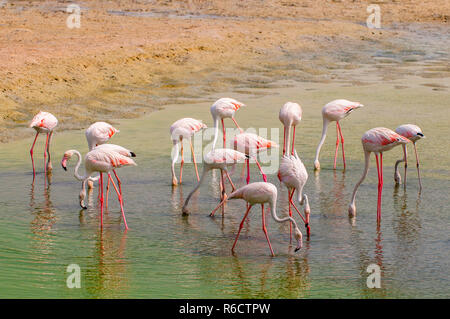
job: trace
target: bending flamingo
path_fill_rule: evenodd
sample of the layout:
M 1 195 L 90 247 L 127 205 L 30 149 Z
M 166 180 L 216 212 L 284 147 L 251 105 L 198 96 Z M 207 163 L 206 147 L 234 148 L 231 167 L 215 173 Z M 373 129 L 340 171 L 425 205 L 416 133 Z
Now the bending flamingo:
M 416 159 L 416 164 L 419 182 L 419 190 L 421 190 L 422 186 L 420 173 L 419 166 L 419 160 L 416 146 L 416 142 L 421 139 L 425 137 L 421 129 L 416 125 L 410 124 L 406 124 L 400 126 L 396 128 L 395 132 L 409 139 L 413 143 Z M 401 184 L 401 179 L 400 175 L 398 171 L 398 164 L 405 161 L 404 170 L 404 186 L 406 189 L 406 182 L 407 160 L 407 152 L 406 145 L 403 145 L 404 155 L 403 159 L 397 160 L 395 165 L 395 169 L 394 178 L 396 184 Z
M 382 167 L 383 163 L 383 152 L 387 151 L 398 145 L 410 142 L 408 139 L 387 128 L 380 127 L 374 128 L 364 133 L 362 137 L 362 141 L 365 157 L 365 168 L 362 176 L 355 186 L 349 208 L 349 214 L 351 217 L 356 216 L 356 209 L 355 202 L 357 190 L 367 175 L 369 167 L 370 153 L 374 151 L 376 159 L 378 175 L 378 192 L 377 215 L 377 222 L 379 223 L 381 219 L 381 198 L 383 182 L 383 171 Z
M 291 127 L 293 127 L 292 144 L 292 154 L 294 153 L 295 131 L 297 124 L 299 124 L 302 118 L 302 110 L 299 104 L 291 102 L 286 102 L 280 110 L 279 115 L 279 119 L 283 124 L 284 128 L 283 143 L 283 155 L 287 154 L 286 153 L 286 147 L 289 154 L 289 149 L 290 133 Z M 285 133 L 287 129 L 287 134 Z
M 323 123 L 323 127 L 322 136 L 316 151 L 315 160 L 314 162 L 315 170 L 320 170 L 319 156 L 320 150 L 325 140 L 328 127 L 331 121 L 336 121 L 336 132 L 337 136 L 334 163 L 334 169 L 336 169 L 336 163 L 339 144 L 339 135 L 340 137 L 342 146 L 342 150 L 344 169 L 345 171 L 346 165 L 345 158 L 344 145 L 344 141 L 340 126 L 339 121 L 348 116 L 353 110 L 354 110 L 364 106 L 358 102 L 353 102 L 346 100 L 342 99 L 338 99 L 330 102 L 323 107 L 322 111 Z
M 279 179 L 288 188 L 289 214 L 292 218 L 291 204 L 293 206 L 303 220 L 307 231 L 307 236 L 310 236 L 310 228 L 309 224 L 310 218 L 310 208 L 308 198 L 306 194 L 303 194 L 303 189 L 309 176 L 304 165 L 298 156 L 297 152 L 294 149 L 294 155 L 289 155 L 287 154 L 282 156 L 279 171 Z M 297 199 L 300 205 L 304 205 L 305 218 L 299 211 L 292 200 L 295 191 L 297 191 Z M 290 234 L 292 229 L 290 228 Z
M 197 180 L 199 182 L 199 176 L 193 147 L 191 139 L 194 134 L 207 127 L 202 121 L 191 118 L 183 118 L 173 123 L 170 129 L 171 137 L 173 144 L 175 147 L 175 155 L 173 156 L 171 169 L 172 173 L 172 185 L 176 186 L 178 183 L 175 173 L 175 164 L 178 158 L 178 151 L 179 153 L 178 145 L 181 144 L 181 154 L 180 175 L 180 179 L 179 183 L 182 184 L 182 173 L 184 161 L 183 148 L 183 138 L 188 139 L 190 144 Z
M 241 162 L 248 158 L 248 156 L 240 152 L 230 149 L 215 149 L 206 154 L 204 158 L 203 167 L 203 171 L 200 179 L 198 183 L 195 188 L 191 191 L 186 199 L 182 209 L 183 214 L 188 214 L 187 206 L 192 196 L 199 188 L 203 182 L 207 172 L 214 169 L 220 169 L 221 173 L 221 200 L 226 199 L 225 188 L 225 183 L 223 174 L 225 173 L 227 178 L 232 186 L 232 191 L 234 191 L 235 187 L 229 175 L 228 170 L 228 166 L 233 166 L 237 163 Z
M 82 161 L 80 152 L 76 150 L 69 150 L 65 152 L 61 163 L 62 167 L 67 171 L 67 160 L 68 162 L 74 153 L 78 158 L 74 173 L 75 178 L 83 182 L 83 187 L 80 196 L 80 204 L 84 209 L 83 200 L 86 195 L 86 183 L 91 176 L 96 172 L 100 172 L 100 182 L 101 196 L 100 200 L 101 204 L 101 227 L 103 227 L 103 182 L 102 173 L 108 174 L 108 178 L 110 178 L 110 173 L 113 169 L 132 165 L 136 166 L 136 163 L 131 158 L 124 156 L 108 147 L 101 147 L 99 146 L 88 152 L 85 157 L 85 175 L 79 175 L 78 170 Z M 123 208 L 123 198 L 113 180 L 111 179 L 119 200 L 122 215 L 126 229 L 128 229 L 125 214 Z
M 55 116 L 50 113 L 41 111 L 35 115 L 29 125 L 30 128 L 34 128 L 36 131 L 36 135 L 30 151 L 31 158 L 33 170 L 33 183 L 35 178 L 35 168 L 33 154 L 34 147 L 38 136 L 41 132 L 46 134 L 46 145 L 44 151 L 44 171 L 45 175 L 52 170 L 51 158 L 50 153 L 50 144 L 53 131 L 57 125 L 58 121 Z M 47 153 L 48 155 L 48 162 L 47 159 Z
M 224 118 L 231 118 L 234 123 L 238 129 L 242 132 L 242 130 L 237 123 L 234 117 L 236 111 L 243 106 L 246 105 L 234 99 L 230 98 L 221 98 L 214 103 L 211 107 L 210 110 L 213 118 L 214 126 L 215 133 L 214 134 L 213 149 L 215 149 L 218 136 L 219 124 L 219 120 L 221 120 L 223 131 L 223 148 L 226 148 L 226 135 L 224 123 Z
M 267 232 L 265 223 L 264 204 L 269 203 L 271 212 L 273 218 L 276 222 L 281 223 L 290 221 L 294 226 L 294 234 L 297 244 L 295 251 L 298 251 L 302 246 L 302 234 L 293 218 L 289 216 L 281 219 L 277 216 L 276 210 L 277 192 L 276 186 L 267 182 L 253 182 L 255 183 L 248 184 L 231 193 L 228 199 L 243 199 L 247 202 L 248 206 L 243 218 L 240 224 L 239 229 L 232 248 L 233 253 L 235 247 L 244 223 L 251 208 L 256 204 L 261 204 L 262 210 L 262 227 L 272 255 L 275 256 Z M 226 201 L 224 200 L 221 205 Z
M 256 157 L 259 152 L 272 148 L 279 147 L 274 141 L 269 140 L 257 135 L 252 133 L 243 132 L 235 136 L 234 141 L 234 149 L 244 153 L 249 156 L 246 160 L 247 168 L 247 184 L 249 184 L 250 178 L 250 170 L 249 163 L 250 157 L 254 158 L 259 169 L 262 175 L 265 182 L 267 182 L 267 176 L 263 172 L 261 166 Z

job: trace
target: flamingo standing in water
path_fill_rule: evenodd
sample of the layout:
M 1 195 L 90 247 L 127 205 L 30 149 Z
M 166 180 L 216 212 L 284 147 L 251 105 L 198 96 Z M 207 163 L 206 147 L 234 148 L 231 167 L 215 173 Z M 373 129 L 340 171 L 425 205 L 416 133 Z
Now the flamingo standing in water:
M 419 166 L 419 160 L 416 146 L 416 142 L 421 139 L 425 137 L 421 129 L 416 125 L 410 124 L 406 124 L 400 126 L 395 129 L 395 132 L 409 139 L 413 143 L 416 159 L 416 164 L 419 182 L 419 190 L 421 190 L 422 186 L 420 173 Z M 406 145 L 403 145 L 404 155 L 403 159 L 397 160 L 395 166 L 394 180 L 397 185 L 401 183 L 401 179 L 400 175 L 398 171 L 398 166 L 400 162 L 405 162 L 404 169 L 404 186 L 406 190 L 406 182 L 407 160 L 407 154 Z
M 257 154 L 262 151 L 272 148 L 279 147 L 274 141 L 269 140 L 257 135 L 252 133 L 243 132 L 235 136 L 234 141 L 234 149 L 244 153 L 249 156 L 246 160 L 247 168 L 247 177 L 246 181 L 249 185 L 250 177 L 250 172 L 249 163 L 250 157 L 254 158 L 259 169 L 262 175 L 265 182 L 267 182 L 267 176 L 263 172 L 260 164 L 256 158 Z
M 183 118 L 173 123 L 170 129 L 171 137 L 173 144 L 175 147 L 175 156 L 173 156 L 171 169 L 172 175 L 172 185 L 176 186 L 178 183 L 175 173 L 175 164 L 178 158 L 178 151 L 179 153 L 178 145 L 181 144 L 181 155 L 180 174 L 179 183 L 182 184 L 182 173 L 184 161 L 183 148 L 183 138 L 188 139 L 190 144 L 197 180 L 199 182 L 199 176 L 193 147 L 191 139 L 194 134 L 207 127 L 202 121 L 191 118 Z
M 55 116 L 50 113 L 41 111 L 35 115 L 29 125 L 30 128 L 34 128 L 36 131 L 36 135 L 30 151 L 31 158 L 33 170 L 33 183 L 35 178 L 35 168 L 33 154 L 34 147 L 39 133 L 46 133 L 46 145 L 44 151 L 44 174 L 47 175 L 47 171 L 51 173 L 52 169 L 50 150 L 50 143 L 53 132 L 58 123 L 58 121 Z M 47 159 L 47 153 L 48 155 L 48 162 Z
M 105 146 L 107 145 L 99 146 L 88 152 L 85 157 L 85 175 L 81 176 L 78 171 L 82 161 L 80 152 L 76 150 L 69 150 L 65 152 L 61 164 L 64 170 L 67 170 L 67 163 L 74 154 L 78 157 L 78 159 L 74 173 L 75 178 L 83 182 L 83 187 L 80 196 L 80 204 L 84 208 L 82 204 L 82 199 L 84 199 L 86 195 L 86 183 L 91 176 L 96 172 L 100 173 L 100 182 L 101 195 L 100 199 L 101 205 L 101 227 L 103 227 L 103 182 L 102 173 L 106 173 L 112 182 L 120 203 L 122 215 L 126 230 L 128 228 L 123 207 L 123 200 L 122 196 L 114 182 L 110 176 L 110 172 L 114 169 L 125 166 L 136 165 L 136 164 L 130 157 L 124 156 L 117 152 L 110 146 Z
M 116 152 L 123 156 L 130 157 L 136 157 L 135 153 L 121 146 L 113 144 L 102 144 L 95 147 L 97 149 Z M 109 194 L 110 182 L 113 182 L 112 177 L 109 173 L 108 176 L 108 182 L 106 188 L 106 192 L 105 207 L 107 210 L 108 204 L 108 198 Z M 119 191 L 119 192 L 122 197 L 122 190 L 121 185 L 122 183 L 120 179 L 115 170 L 114 168 L 113 170 L 112 170 L 117 180 L 117 184 Z M 100 177 L 98 178 L 102 178 L 102 173 L 100 173 Z
M 224 172 L 232 187 L 232 191 L 234 191 L 235 187 L 229 175 L 228 170 L 228 166 L 233 166 L 237 163 L 244 161 L 244 160 L 249 157 L 245 154 L 231 149 L 215 149 L 206 154 L 204 158 L 203 171 L 200 179 L 198 183 L 195 188 L 191 191 L 186 199 L 182 209 L 183 214 L 186 215 L 188 214 L 187 206 L 192 196 L 199 188 L 203 182 L 207 172 L 214 169 L 220 169 L 221 173 L 221 200 L 226 199 L 224 177 Z
M 282 156 L 278 175 L 281 182 L 288 188 L 289 214 L 292 218 L 291 204 L 293 206 L 303 220 L 307 231 L 307 236 L 310 236 L 310 228 L 309 224 L 310 216 L 310 208 L 308 198 L 306 194 L 303 194 L 303 189 L 308 178 L 308 174 L 304 165 L 298 156 L 296 150 L 294 150 L 294 155 L 290 154 L 286 154 Z M 304 209 L 305 217 L 299 212 L 292 199 L 295 191 L 297 191 L 297 198 L 300 205 L 304 205 Z M 292 234 L 292 229 L 290 226 L 290 234 Z
M 394 147 L 402 144 L 403 145 L 407 144 L 410 140 L 389 129 L 380 127 L 369 130 L 363 134 L 362 141 L 365 157 L 365 168 L 362 176 L 355 186 L 349 208 L 349 215 L 352 217 L 356 216 L 356 209 L 355 202 L 357 190 L 367 175 L 369 167 L 370 153 L 374 151 L 376 159 L 378 175 L 378 192 L 377 215 L 377 223 L 379 224 L 381 217 L 381 200 L 383 181 L 383 171 L 382 167 L 383 163 L 383 152 L 390 150 Z
M 319 156 L 320 150 L 325 140 L 328 127 L 329 123 L 336 120 L 336 135 L 337 133 L 336 147 L 334 161 L 334 169 L 336 169 L 336 163 L 339 144 L 339 135 L 340 137 L 342 146 L 342 150 L 344 169 L 345 171 L 346 165 L 345 158 L 344 145 L 344 141 L 340 126 L 339 121 L 348 116 L 353 110 L 363 107 L 362 103 L 349 101 L 344 99 L 339 99 L 330 102 L 323 107 L 322 111 L 323 123 L 323 127 L 322 136 L 316 151 L 315 160 L 314 162 L 315 170 L 320 170 Z
M 213 149 L 215 149 L 218 136 L 219 124 L 219 120 L 221 120 L 223 131 L 223 148 L 226 148 L 226 135 L 224 123 L 224 118 L 231 118 L 240 132 L 244 132 L 239 126 L 236 121 L 234 117 L 236 111 L 243 106 L 246 105 L 234 99 L 230 98 L 222 98 L 218 100 L 211 106 L 210 111 L 212 115 L 214 124 L 214 130 L 215 130 L 214 134 Z
M 248 206 L 243 218 L 240 224 L 239 229 L 232 248 L 233 253 L 235 247 L 244 223 L 248 215 L 251 208 L 256 204 L 261 204 L 262 210 L 262 228 L 269 246 L 272 256 L 275 256 L 267 232 L 265 222 L 264 203 L 269 203 L 271 212 L 273 218 L 276 222 L 281 223 L 290 221 L 294 226 L 294 234 L 297 244 L 295 251 L 298 251 L 302 246 L 302 234 L 293 218 L 289 216 L 281 219 L 277 216 L 276 210 L 277 192 L 276 186 L 267 182 L 253 182 L 255 183 L 248 184 L 231 193 L 228 199 L 243 199 L 247 202 Z M 219 205 L 223 205 L 224 201 Z
M 296 126 L 299 124 L 302 118 L 302 110 L 299 104 L 291 102 L 287 102 L 281 107 L 279 114 L 279 119 L 283 124 L 284 128 L 283 143 L 283 155 L 287 154 L 286 153 L 286 147 L 289 154 L 289 149 L 290 133 L 291 127 L 293 127 L 292 144 L 292 154 L 294 153 L 295 133 Z M 287 129 L 287 134 L 285 133 Z

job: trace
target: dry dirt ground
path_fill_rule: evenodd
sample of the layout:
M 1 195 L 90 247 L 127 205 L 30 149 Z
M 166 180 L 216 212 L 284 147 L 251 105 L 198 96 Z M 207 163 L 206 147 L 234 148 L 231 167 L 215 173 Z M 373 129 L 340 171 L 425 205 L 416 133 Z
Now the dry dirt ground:
M 449 32 L 450 0 L 363 1 L 285 0 L 247 0 L 113 1 L 22 1 L 0 0 L 0 141 L 4 142 L 31 134 L 25 127 L 34 114 L 41 109 L 54 113 L 60 121 L 59 129 L 83 128 L 93 121 L 138 116 L 173 102 L 187 103 L 202 99 L 215 92 L 223 92 L 236 87 L 267 87 L 276 80 L 291 79 L 302 81 L 332 81 L 337 75 L 330 76 L 330 70 L 358 68 L 361 64 L 372 63 L 374 52 L 381 50 L 397 53 L 408 47 L 408 27 L 401 29 L 394 26 L 432 26 L 437 34 Z M 381 7 L 381 29 L 371 29 L 366 26 L 367 6 L 373 2 Z M 73 2 L 81 7 L 80 28 L 68 28 L 66 21 L 70 14 L 65 10 Z

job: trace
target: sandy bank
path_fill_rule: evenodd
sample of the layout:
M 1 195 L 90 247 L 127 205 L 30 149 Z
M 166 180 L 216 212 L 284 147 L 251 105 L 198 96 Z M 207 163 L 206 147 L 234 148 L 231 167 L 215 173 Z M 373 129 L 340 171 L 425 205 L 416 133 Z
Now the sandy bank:
M 357 68 L 362 64 L 373 62 L 373 53 L 389 50 L 398 58 L 397 53 L 404 51 L 408 43 L 408 30 L 387 27 L 380 30 L 369 29 L 365 26 L 367 1 L 244 1 L 187 1 L 128 1 L 110 2 L 84 1 L 79 3 L 82 9 L 81 28 L 70 29 L 65 25 L 68 14 L 64 11 L 68 3 L 61 1 L 9 1 L 0 6 L 0 57 L 2 64 L 0 71 L 0 141 L 6 141 L 31 134 L 24 126 L 40 108 L 54 113 L 60 121 L 59 129 L 83 128 L 94 120 L 134 117 L 170 103 L 186 103 L 201 100 L 205 95 L 238 87 L 270 87 L 273 80 L 290 78 L 302 81 L 332 81 L 340 76 L 335 70 Z M 450 3 L 444 0 L 432 1 L 398 1 L 377 2 L 382 9 L 382 27 L 409 22 L 430 22 L 447 31 Z M 448 68 L 439 68 L 440 73 L 449 73 Z M 408 57 L 418 54 L 409 52 Z

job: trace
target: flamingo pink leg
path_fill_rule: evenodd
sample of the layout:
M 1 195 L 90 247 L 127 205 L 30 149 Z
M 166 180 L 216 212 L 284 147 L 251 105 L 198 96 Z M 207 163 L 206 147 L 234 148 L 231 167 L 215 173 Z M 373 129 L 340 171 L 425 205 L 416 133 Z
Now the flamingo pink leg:
M 226 199 L 223 199 L 218 205 L 214 210 L 213 208 L 213 210 L 210 214 L 209 216 L 212 217 L 214 217 L 214 215 L 217 210 L 218 209 L 225 203 Z
M 274 257 L 275 255 L 270 242 L 267 231 L 265 223 L 265 217 L 264 208 L 264 204 L 261 204 L 262 210 L 262 225 L 263 231 L 265 235 L 267 241 L 272 255 Z
M 419 159 L 416 146 L 416 145 L 415 141 L 413 144 L 416 158 L 416 164 L 418 176 L 419 182 L 419 188 L 420 192 L 422 190 L 422 186 L 420 173 L 419 164 Z
M 291 153 L 293 156 L 294 152 L 295 136 L 295 132 L 296 126 L 294 126 L 293 129 L 292 144 L 292 148 Z
M 260 163 L 255 159 L 257 165 L 262 175 L 264 182 L 267 182 L 267 176 L 263 173 Z
M 190 146 L 193 159 L 193 161 L 195 169 L 197 180 L 198 183 L 200 179 L 199 178 L 198 170 L 196 161 L 195 156 L 194 150 L 193 147 L 191 139 L 190 142 Z
M 184 153 L 182 139 L 181 142 L 181 156 L 180 171 L 180 175 L 179 182 L 181 185 L 182 181 L 182 174 L 184 162 Z
M 122 217 L 124 221 L 125 228 L 128 229 L 128 228 L 124 211 L 123 206 L 123 199 L 122 195 L 119 191 L 116 185 L 115 184 L 114 180 L 111 177 L 111 181 L 114 188 L 117 194 L 119 201 L 120 204 Z
M 121 183 L 122 185 L 121 181 L 118 176 L 115 170 L 113 170 L 113 172 L 117 180 L 118 185 L 117 185 L 119 189 L 120 193 L 121 194 L 122 194 Z
M 232 118 L 231 118 L 234 123 L 236 126 L 240 131 L 242 134 L 243 131 L 239 126 L 235 119 L 234 118 L 233 116 Z
M 334 169 L 336 169 L 336 164 L 338 151 L 339 145 L 339 133 L 338 124 L 336 121 L 336 134 L 337 136 L 335 153 L 334 162 Z
M 338 124 L 336 124 L 339 130 L 340 140 L 341 138 L 342 153 L 343 159 L 344 171 L 346 168 L 345 154 L 344 147 L 344 140 L 341 129 L 339 122 L 336 123 Z
M 307 235 L 309 238 L 310 234 L 310 228 L 309 224 L 305 218 L 303 216 L 292 200 L 293 195 L 292 197 L 291 195 L 290 203 L 294 208 L 302 219 L 305 224 L 305 226 L 307 230 Z
M 246 219 L 249 212 L 252 207 L 252 205 L 249 205 L 243 218 L 240 224 L 239 229 L 239 230 L 236 237 L 233 245 L 231 250 L 234 252 L 234 249 L 236 245 L 238 239 L 241 231 L 243 227 L 244 222 Z
M 230 183 L 232 187 L 232 191 L 235 191 L 235 186 L 232 181 L 230 176 L 229 175 L 229 174 L 226 170 L 225 173 L 227 177 L 227 178 Z
M 378 192 L 377 211 L 377 221 L 378 225 L 381 219 L 381 203 L 382 191 L 383 181 L 382 162 L 382 153 L 380 153 L 380 157 L 378 157 L 378 154 L 375 154 L 376 158 L 377 165 L 378 179 L 379 180 L 378 185 Z
M 289 216 L 292 217 L 292 211 L 291 207 L 292 197 L 293 195 L 295 190 L 292 191 L 292 194 L 290 190 L 288 190 L 288 194 L 289 202 L 288 204 L 289 208 Z M 290 229 L 289 228 L 290 232 L 290 244 L 292 241 L 292 223 L 289 223 Z
M 47 166 L 48 168 L 50 164 L 51 166 L 51 162 L 50 145 L 53 132 L 52 130 L 49 134 L 48 140 L 47 151 L 48 157 Z
M 246 159 L 247 169 L 247 177 L 246 181 L 248 185 L 250 181 L 250 170 L 249 163 L 249 159 Z
M 99 182 L 99 186 L 101 194 L 100 198 L 101 212 L 101 228 L 103 228 L 103 199 L 104 201 L 103 194 L 103 176 L 101 172 L 100 173 Z
M 47 155 L 48 143 L 49 135 L 47 132 L 46 138 L 46 142 L 44 152 L 44 175 L 47 176 Z
M 31 160 L 32 160 L 33 174 L 33 182 L 35 178 L 35 167 L 34 163 L 33 152 L 36 141 L 39 134 L 39 132 L 37 132 L 35 137 L 34 141 L 30 150 Z
M 220 170 L 220 176 L 221 180 L 220 182 L 221 188 L 220 186 L 221 190 L 221 200 L 223 200 L 225 195 L 226 190 L 225 189 L 225 185 L 223 172 L 224 171 Z
M 301 213 L 294 203 L 293 201 L 293 197 L 295 190 L 294 188 L 292 192 L 293 193 L 289 194 L 289 204 L 292 205 L 302 219 L 305 224 L 305 226 L 307 229 L 308 232 L 309 230 L 309 226 L 306 220 Z M 290 206 L 289 207 L 289 212 L 291 218 L 292 216 L 292 212 Z M 288 192 L 290 193 L 290 191 Z M 291 228 L 290 229 L 291 231 Z
M 108 180 L 106 188 L 105 205 L 105 210 L 108 210 L 108 200 L 110 184 L 111 178 L 112 180 L 110 173 L 108 173 Z
M 223 147 L 226 148 L 226 133 L 224 124 L 224 120 L 222 118 L 221 120 L 223 131 Z

